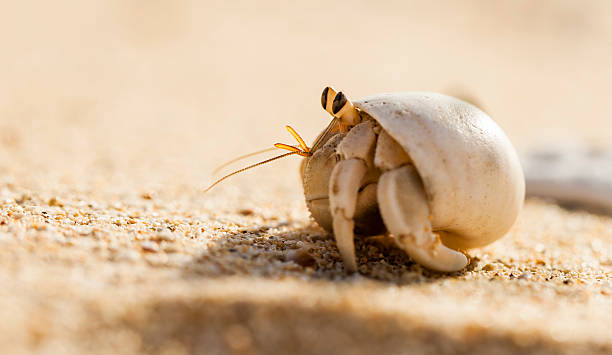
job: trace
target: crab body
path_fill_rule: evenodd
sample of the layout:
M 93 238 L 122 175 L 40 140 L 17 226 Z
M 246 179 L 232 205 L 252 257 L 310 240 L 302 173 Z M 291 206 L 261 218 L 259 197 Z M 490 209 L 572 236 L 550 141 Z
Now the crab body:
M 463 269 L 469 262 L 463 250 L 486 245 L 502 237 L 515 222 L 524 200 L 524 177 L 516 152 L 501 128 L 482 111 L 470 104 L 445 95 L 430 93 L 392 93 L 372 96 L 350 103 L 343 96 L 332 101 L 339 130 L 324 130 L 301 167 L 306 203 L 314 219 L 320 226 L 334 234 L 346 268 L 351 271 L 357 271 L 353 241 L 355 234 L 363 236 L 387 233 L 417 262 L 431 269 L 448 272 Z M 328 109 L 331 100 L 326 89 L 321 103 Z

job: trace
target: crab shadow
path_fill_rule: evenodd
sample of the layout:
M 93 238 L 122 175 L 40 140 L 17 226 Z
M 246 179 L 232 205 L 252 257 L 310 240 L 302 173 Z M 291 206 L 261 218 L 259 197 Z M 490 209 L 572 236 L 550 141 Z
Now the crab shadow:
M 465 270 L 452 273 L 440 273 L 428 270 L 411 260 L 406 253 L 394 245 L 392 239 L 385 237 L 358 237 L 354 240 L 359 268 L 359 273 L 350 273 L 346 271 L 333 236 L 314 224 L 304 227 L 293 227 L 288 223 L 278 223 L 273 225 L 263 225 L 246 228 L 234 233 L 227 233 L 209 242 L 203 250 L 189 262 L 183 270 L 186 278 L 211 278 L 229 276 L 246 276 L 272 279 L 289 276 L 309 280 L 351 282 L 366 279 L 399 285 L 404 285 L 435 282 L 443 279 L 459 277 L 474 268 L 473 262 Z

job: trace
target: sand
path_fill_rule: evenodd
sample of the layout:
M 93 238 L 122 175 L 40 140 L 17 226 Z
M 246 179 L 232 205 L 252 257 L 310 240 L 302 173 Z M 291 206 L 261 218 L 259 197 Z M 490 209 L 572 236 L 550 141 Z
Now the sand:
M 310 353 L 364 354 L 369 353 L 612 353 L 612 217 L 561 208 L 549 202 L 529 198 L 517 223 L 506 237 L 485 248 L 470 251 L 471 265 L 459 273 L 439 274 L 425 270 L 382 239 L 371 238 L 357 241 L 360 274 L 346 274 L 332 237 L 316 226 L 304 205 L 298 173 L 299 158 L 280 161 L 228 180 L 206 195 L 202 193 L 215 166 L 235 156 L 290 140 L 282 126 L 291 124 L 310 142 L 330 119 L 319 105 L 320 90 L 331 83 L 352 97 L 397 90 L 433 90 L 457 95 L 481 105 L 506 131 L 520 152 L 544 142 L 577 140 L 610 147 L 612 26 L 610 2 L 532 1 L 403 3 L 388 2 L 383 4 L 313 2 L 302 7 L 279 2 L 210 5 L 185 1 L 100 2 L 65 1 L 56 3 L 19 2 L 0 15 L 3 77 L 0 91 L 0 353 L 80 354 L 185 353 L 229 354 Z
M 197 198 L 173 208 L 175 200 L 146 194 L 131 200 L 111 203 L 77 196 L 49 198 L 16 188 L 4 187 L 0 219 L 1 310 L 0 341 L 5 352 L 16 353 L 35 350 L 44 353 L 131 353 L 141 351 L 156 353 L 270 353 L 292 351 L 299 353 L 402 353 L 411 348 L 427 353 L 456 352 L 482 353 L 527 351 L 549 353 L 588 351 L 604 353 L 612 351 L 609 332 L 612 296 L 612 219 L 579 212 L 569 212 L 539 201 L 529 201 L 515 228 L 507 237 L 491 246 L 471 252 L 472 262 L 466 271 L 447 275 L 428 272 L 383 240 L 362 240 L 357 243 L 361 274 L 346 274 L 333 240 L 310 221 L 303 209 L 296 215 L 281 215 L 275 209 L 254 208 L 218 213 L 198 206 Z

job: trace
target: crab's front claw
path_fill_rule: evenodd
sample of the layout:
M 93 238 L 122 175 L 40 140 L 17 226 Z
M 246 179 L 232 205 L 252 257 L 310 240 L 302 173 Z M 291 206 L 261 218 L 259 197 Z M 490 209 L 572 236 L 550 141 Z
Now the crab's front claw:
M 404 166 L 399 168 L 385 172 L 381 177 L 378 184 L 378 199 L 380 211 L 385 224 L 402 249 L 417 262 L 431 269 L 444 272 L 451 272 L 463 269 L 468 263 L 467 257 L 462 253 L 449 248 L 444 245 L 437 234 L 433 233 L 430 217 L 430 211 L 422 182 L 416 170 L 411 166 Z

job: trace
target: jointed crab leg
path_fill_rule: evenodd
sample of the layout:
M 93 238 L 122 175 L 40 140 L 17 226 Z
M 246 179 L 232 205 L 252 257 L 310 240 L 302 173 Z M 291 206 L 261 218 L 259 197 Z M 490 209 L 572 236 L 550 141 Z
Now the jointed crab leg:
M 368 159 L 371 163 L 372 150 L 377 140 L 371 122 L 365 122 L 352 128 L 335 151 L 344 159 L 337 163 L 331 173 L 329 189 L 329 196 L 330 210 L 333 221 L 333 229 L 339 250 L 348 271 L 353 272 L 357 270 L 354 247 L 354 218 L 356 206 L 362 181 L 368 170 Z
M 407 165 L 386 172 L 380 177 L 378 185 L 378 198 L 380 211 L 385 224 L 401 248 L 405 250 L 414 260 L 427 267 L 435 270 L 448 272 L 462 269 L 469 263 L 465 255 L 443 245 L 438 235 L 433 233 L 430 218 L 430 211 L 421 180 L 414 167 Z
M 359 159 L 349 159 L 338 162 L 332 172 L 330 180 L 330 208 L 333 220 L 333 229 L 338 248 L 345 264 L 346 269 L 351 272 L 357 271 L 357 267 L 354 246 L 354 215 L 361 181 L 367 170 L 365 162 Z

